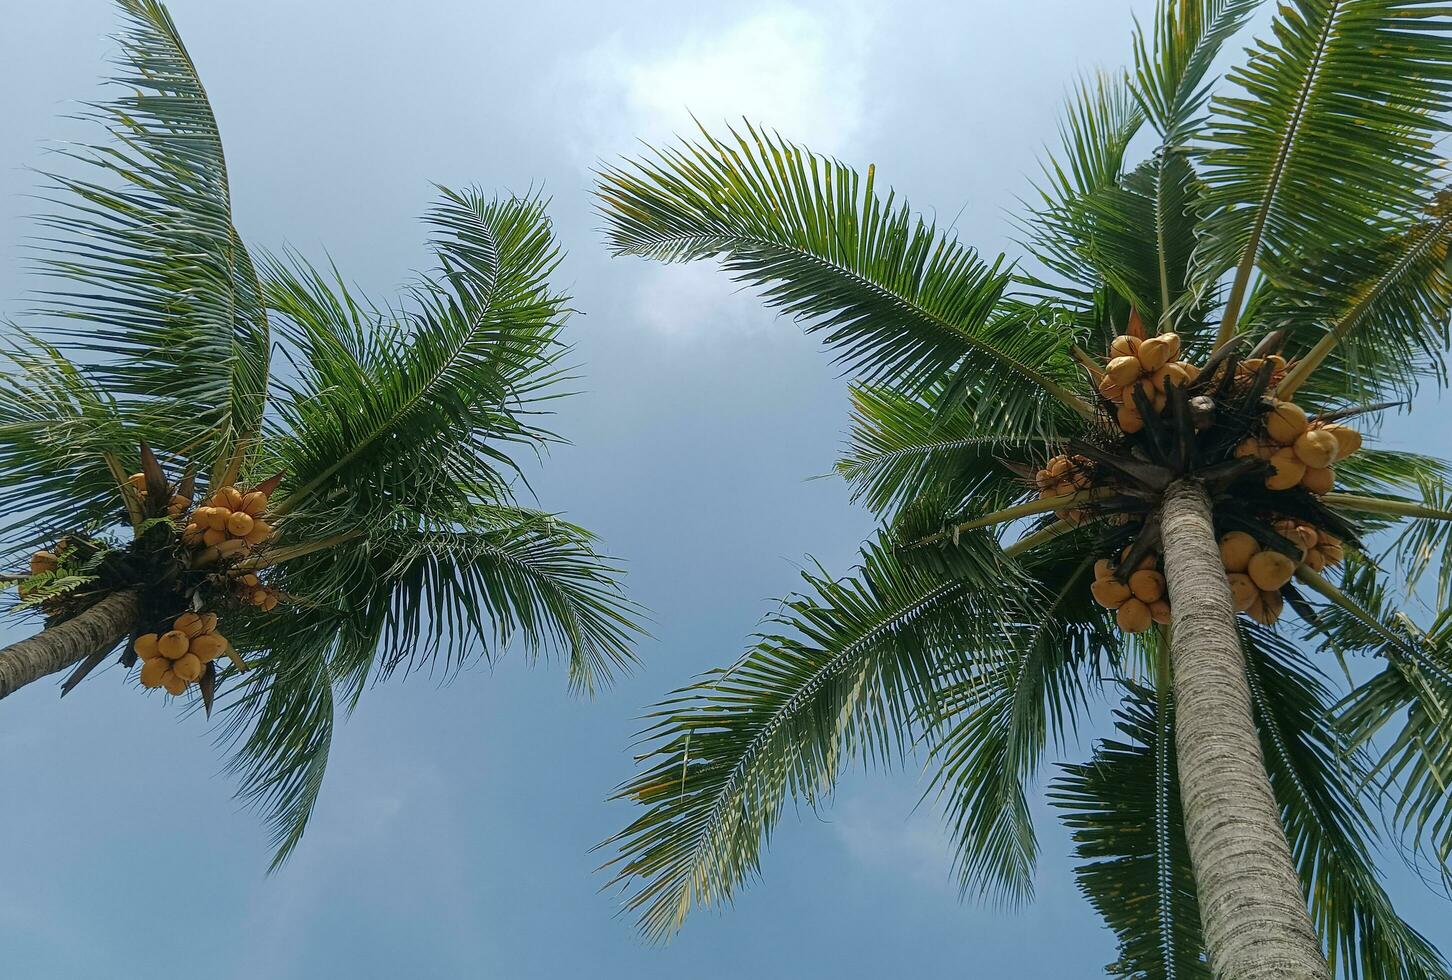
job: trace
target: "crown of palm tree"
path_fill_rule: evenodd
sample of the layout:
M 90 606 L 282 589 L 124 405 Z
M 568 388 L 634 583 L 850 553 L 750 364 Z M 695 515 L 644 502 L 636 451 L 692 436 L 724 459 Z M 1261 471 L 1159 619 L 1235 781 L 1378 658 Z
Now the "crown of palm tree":
M 1189 360 L 1219 359 L 1228 380 L 1252 353 L 1263 369 L 1250 385 L 1222 389 L 1220 418 L 1257 406 L 1270 386 L 1328 421 L 1445 381 L 1452 209 L 1435 148 L 1452 106 L 1452 22 L 1442 6 L 1398 0 L 1297 0 L 1281 5 L 1271 29 L 1213 94 L 1212 62 L 1257 6 L 1252 0 L 1167 0 L 1133 39 L 1133 69 L 1089 78 L 1076 88 L 1062 128 L 1063 151 L 1049 160 L 1020 226 L 1026 261 L 986 260 L 850 167 L 755 127 L 681 143 L 601 171 L 598 189 L 613 251 L 671 262 L 712 259 L 825 340 L 855 375 L 852 438 L 838 469 L 884 524 L 847 577 L 811 570 L 739 661 L 674 693 L 650 715 L 640 773 L 619 791 L 645 810 L 611 841 L 617 878 L 648 936 L 666 939 L 694 906 L 729 902 L 759 864 L 786 800 L 816 804 L 851 758 L 884 765 L 918 753 L 955 844 L 962 891 L 1017 901 L 1031 896 L 1037 846 L 1029 790 L 1048 750 L 1069 752 L 1097 694 L 1113 694 L 1115 735 L 1052 779 L 1048 795 L 1075 833 L 1079 886 L 1121 941 L 1115 976 L 1210 976 L 1180 804 L 1165 637 L 1155 630 L 1126 636 L 1088 591 L 1122 512 L 1079 493 L 1036 501 L 1032 477 L 1057 451 L 1098 451 L 1094 464 L 1141 470 L 1192 436 L 1184 396 L 1128 456 L 1107 402 L 1094 390 L 1105 369 L 1095 356 L 1137 321 L 1179 336 Z M 1394 911 L 1373 864 L 1382 800 L 1390 800 L 1399 840 L 1445 869 L 1452 854 L 1452 729 L 1446 713 L 1452 701 L 1452 486 L 1442 460 L 1371 447 L 1338 463 L 1339 493 L 1286 492 L 1355 541 L 1382 541 L 1384 553 L 1351 546 L 1339 586 L 1304 564 L 1286 592 L 1298 617 L 1275 628 L 1241 620 L 1239 632 L 1264 761 L 1312 918 L 1333 968 L 1348 977 L 1448 977 L 1440 954 Z M 1440 567 L 1430 624 L 1404 611 L 1428 567 Z M 1355 656 L 1379 666 L 1360 684 L 1344 666 Z M 1153 146 L 1145 163 L 1126 160 L 1137 137 Z M 1292 360 L 1282 372 L 1261 355 L 1279 346 Z M 1090 519 L 1068 521 L 1047 512 L 1077 507 Z M 1264 495 L 1256 469 L 1249 496 Z
M 112 137 L 107 144 L 68 151 L 72 172 L 48 174 L 57 210 L 45 222 L 39 265 L 50 283 L 26 329 L 11 325 L 0 382 L 0 536 L 11 563 L 66 534 L 60 565 L 23 579 L 24 600 L 56 626 L 126 589 L 140 594 L 128 635 L 160 631 L 183 609 L 214 609 L 237 656 L 225 671 L 210 665 L 201 685 L 209 713 L 214 691 L 244 797 L 266 811 L 281 863 L 298 843 L 320 789 L 338 709 L 349 710 L 371 683 L 416 667 L 452 670 L 512 648 L 566 657 L 572 687 L 587 692 L 632 662 L 633 609 L 621 596 L 617 566 L 597 553 L 589 531 L 520 501 L 518 453 L 538 453 L 556 438 L 542 425 L 551 400 L 564 394 L 561 332 L 569 301 L 548 283 L 560 256 L 541 198 L 498 198 L 444 189 L 426 217 L 435 266 L 391 304 L 378 305 L 297 255 L 252 257 L 233 224 L 227 171 L 218 130 L 199 77 L 165 8 L 155 0 L 122 0 L 120 96 L 90 110 Z M 192 490 L 252 485 L 270 473 L 272 541 L 222 559 L 187 550 L 181 525 L 160 508 L 175 492 L 189 509 Z M 269 611 L 235 599 L 230 591 L 244 574 L 281 602 Z M 117 642 L 112 636 L 80 665 L 74 684 Z M 126 475 L 140 469 L 139 496 Z

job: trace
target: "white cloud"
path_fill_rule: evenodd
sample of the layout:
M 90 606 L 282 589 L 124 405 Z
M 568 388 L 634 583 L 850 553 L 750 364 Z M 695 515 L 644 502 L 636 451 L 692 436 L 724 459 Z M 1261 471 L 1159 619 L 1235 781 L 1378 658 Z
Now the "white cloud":
M 840 801 L 832 821 L 838 839 L 850 857 L 863 867 L 879 873 L 885 872 L 905 876 L 915 884 L 926 889 L 951 891 L 950 877 L 953 855 L 941 825 L 925 807 L 904 814 L 904 800 L 892 794 L 862 793 Z
M 636 39 L 614 35 L 601 42 L 567 73 L 560 88 L 569 106 L 563 115 L 576 127 L 569 137 L 582 168 L 639 148 L 641 140 L 656 145 L 696 133 L 692 115 L 714 133 L 747 119 L 824 154 L 847 156 L 866 123 L 866 84 L 872 17 L 865 4 L 853 2 L 817 12 L 795 4 L 772 4 L 741 16 L 735 22 L 702 24 L 662 45 L 642 47 Z M 758 332 L 772 320 L 749 291 L 742 293 L 717 268 L 704 264 L 683 268 L 654 268 L 638 274 L 636 293 L 638 321 L 668 336 L 693 336 L 708 324 L 711 330 Z

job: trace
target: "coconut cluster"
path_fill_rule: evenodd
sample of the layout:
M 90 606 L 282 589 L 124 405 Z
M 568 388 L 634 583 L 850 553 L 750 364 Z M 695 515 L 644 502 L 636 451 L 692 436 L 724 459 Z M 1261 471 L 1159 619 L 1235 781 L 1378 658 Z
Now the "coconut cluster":
M 216 548 L 221 555 L 243 553 L 269 539 L 273 533 L 271 525 L 264 519 L 269 495 L 263 490 L 244 491 L 234 486 L 224 486 L 215 491 L 193 511 L 182 533 L 183 541 L 191 547 Z
M 1092 485 L 1090 474 L 1090 460 L 1080 455 L 1060 454 L 1048 460 L 1044 467 L 1040 468 L 1035 477 L 1035 484 L 1038 489 L 1040 499 L 1066 495 L 1087 489 Z M 1077 524 L 1086 516 L 1084 510 L 1057 510 L 1057 517 Z
M 169 498 L 166 509 L 168 516 L 175 518 L 182 516 L 192 506 L 192 498 L 190 494 L 175 492 Z M 149 501 L 149 492 L 145 473 L 132 473 L 128 478 L 128 483 L 132 487 L 141 503 L 145 506 Z
M 1264 484 L 1270 490 L 1288 490 L 1300 485 L 1312 494 L 1323 495 L 1331 491 L 1335 480 L 1334 463 L 1350 456 L 1360 448 L 1362 440 L 1359 432 L 1347 426 L 1310 419 L 1305 410 L 1291 402 L 1276 400 L 1265 415 L 1263 433 L 1245 438 L 1235 449 L 1236 457 L 1254 456 L 1269 462 L 1271 469 Z
M 1330 418 L 1312 418 L 1299 405 L 1270 396 L 1292 365 L 1273 350 L 1277 339 L 1268 337 L 1250 357 L 1238 359 L 1232 350 L 1223 350 L 1202 368 L 1181 359 L 1181 338 L 1172 332 L 1147 337 L 1138 315 L 1132 312 L 1127 332 L 1113 339 L 1104 365 L 1089 363 L 1102 403 L 1124 437 L 1113 446 L 1070 446 L 1071 451 L 1049 459 L 1033 478 L 1040 498 L 1061 496 L 1100 486 L 1112 492 L 1056 516 L 1076 525 L 1096 513 L 1123 527 L 1132 524 L 1135 511 L 1152 517 L 1157 484 L 1134 482 L 1144 466 L 1174 469 L 1193 459 L 1193 465 L 1225 474 L 1219 492 L 1235 499 L 1235 480 L 1263 481 L 1266 490 L 1325 495 L 1335 486 L 1335 464 L 1356 452 L 1363 441 L 1357 431 Z M 1230 506 L 1232 530 L 1220 538 L 1222 560 L 1237 610 L 1265 626 L 1276 623 L 1284 611 L 1283 591 L 1302 564 L 1316 573 L 1339 564 L 1345 555 L 1342 541 L 1305 518 L 1277 519 L 1276 513 L 1314 514 L 1317 507 L 1304 497 L 1287 499 L 1283 509 L 1241 484 L 1254 502 Z M 1170 606 L 1157 547 L 1128 567 L 1129 546 L 1117 556 L 1097 561 L 1091 591 L 1096 603 L 1114 611 L 1119 628 L 1133 634 L 1170 621 Z M 1174 447 L 1191 438 L 1197 442 L 1208 432 L 1199 452 L 1219 453 L 1217 446 L 1234 446 L 1231 458 L 1264 460 L 1264 469 L 1226 470 L 1223 461 Z M 1099 452 L 1123 457 L 1121 466 L 1099 458 Z M 1241 427 L 1222 441 L 1223 426 Z M 1179 398 L 1173 416 L 1168 410 L 1173 399 Z
M 174 696 L 182 694 L 188 686 L 201 678 L 206 665 L 226 653 L 228 644 L 224 636 L 217 632 L 217 615 L 210 613 L 201 614 L 188 612 L 176 618 L 171 629 L 161 634 L 148 633 L 138 636 L 134 642 L 135 651 L 141 659 L 140 682 L 148 688 L 163 687 Z
M 279 604 L 281 596 L 277 590 L 262 583 L 257 574 L 249 572 L 236 577 L 233 581 L 239 599 L 269 613 Z
M 1123 582 L 1116 574 L 1116 566 L 1108 559 L 1097 560 L 1094 569 L 1095 580 L 1091 586 L 1092 597 L 1102 606 L 1115 611 L 1118 627 L 1128 633 L 1140 633 L 1148 630 L 1153 623 L 1169 625 L 1171 611 L 1164 574 L 1159 570 L 1158 555 L 1149 554 L 1139 561 Z M 1121 556 L 1121 561 L 1128 557 L 1128 547 Z
M 1137 386 L 1156 411 L 1163 411 L 1168 401 L 1168 385 L 1172 382 L 1182 387 L 1197 379 L 1200 371 L 1195 365 L 1178 360 L 1181 350 L 1180 338 L 1177 333 L 1169 332 L 1157 336 L 1142 339 L 1131 334 L 1117 336 L 1110 345 L 1110 358 L 1099 384 L 1099 391 L 1108 400 L 1117 405 L 1117 420 L 1120 427 L 1127 435 L 1143 430 L 1144 420 L 1133 393 Z

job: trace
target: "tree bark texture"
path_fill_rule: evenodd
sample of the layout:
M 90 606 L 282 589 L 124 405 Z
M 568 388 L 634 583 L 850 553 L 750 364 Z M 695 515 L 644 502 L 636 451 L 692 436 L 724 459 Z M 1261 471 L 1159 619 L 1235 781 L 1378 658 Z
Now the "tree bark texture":
M 6 697 L 23 687 L 41 678 L 74 665 L 89 655 L 106 652 L 134 631 L 139 615 L 137 594 L 130 589 L 109 595 L 72 618 L 0 650 L 0 698 Z
M 1181 480 L 1166 489 L 1161 517 L 1162 543 L 1172 616 L 1172 661 L 1176 714 L 1176 749 L 1184 819 L 1212 974 L 1219 980 L 1330 980 L 1331 976 L 1302 891 L 1262 756 L 1232 597 L 1219 554 L 1208 496 L 1198 480 Z

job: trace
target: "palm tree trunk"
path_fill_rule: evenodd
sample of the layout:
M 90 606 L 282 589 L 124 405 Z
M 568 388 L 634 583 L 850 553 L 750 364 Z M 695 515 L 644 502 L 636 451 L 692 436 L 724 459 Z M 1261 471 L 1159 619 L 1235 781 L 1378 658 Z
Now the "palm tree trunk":
M 24 686 L 43 677 L 71 666 L 91 654 L 104 654 L 134 630 L 139 617 L 138 597 L 134 590 L 126 590 L 109 595 L 70 619 L 0 650 L 0 698 L 4 698 Z
M 1172 617 L 1172 659 L 1176 717 L 1176 746 L 1184 820 L 1211 968 L 1216 980 L 1330 980 L 1331 975 L 1311 920 L 1264 764 L 1230 590 L 1219 555 L 1208 497 L 1200 481 L 1182 480 L 1166 490 L 1160 523 Z

